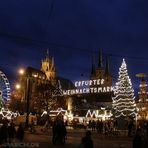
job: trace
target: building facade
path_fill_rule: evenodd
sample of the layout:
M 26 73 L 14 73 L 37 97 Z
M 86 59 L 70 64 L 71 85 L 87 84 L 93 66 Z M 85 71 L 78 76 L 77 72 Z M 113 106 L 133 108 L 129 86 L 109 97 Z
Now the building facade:
M 112 77 L 109 65 L 109 61 L 107 55 L 105 58 L 105 62 L 103 62 L 104 60 L 103 53 L 102 55 L 102 50 L 100 50 L 99 55 L 99 57 L 97 61 L 97 65 L 96 67 L 96 62 L 94 57 L 93 56 L 92 61 L 91 66 L 92 64 L 90 75 L 90 79 L 88 80 L 75 81 L 75 88 L 71 90 L 64 91 L 64 95 L 65 95 L 68 97 L 66 98 L 71 97 L 70 102 L 72 102 L 71 105 L 71 109 L 73 112 L 75 117 L 76 116 L 83 116 L 83 117 L 87 116 L 88 111 L 93 114 L 95 112 L 99 113 L 100 112 L 110 112 L 112 108 L 112 97 L 113 93 L 112 84 Z M 97 118 L 98 117 L 102 116 L 98 114 Z M 109 118 L 104 116 L 103 116 L 103 118 Z
M 138 120 L 148 120 L 148 99 L 147 86 L 146 82 L 144 76 L 145 78 L 145 75 L 141 73 L 140 75 L 139 73 L 139 75 L 141 79 L 140 85 L 139 86 L 138 99 L 136 103 L 138 114 L 137 115 Z

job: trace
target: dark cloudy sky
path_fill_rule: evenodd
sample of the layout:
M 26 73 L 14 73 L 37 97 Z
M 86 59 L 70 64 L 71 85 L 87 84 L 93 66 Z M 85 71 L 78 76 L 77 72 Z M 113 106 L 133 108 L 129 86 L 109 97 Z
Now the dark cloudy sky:
M 24 66 L 31 66 L 36 68 L 40 68 L 41 60 L 44 58 L 47 48 L 49 48 L 50 54 L 54 56 L 58 75 L 71 79 L 72 81 L 84 78 L 84 79 L 89 78 L 91 66 L 91 59 L 93 52 L 96 56 L 96 65 L 100 47 L 103 48 L 103 55 L 109 54 L 109 56 L 111 71 L 114 77 L 114 81 L 117 81 L 118 71 L 123 58 L 125 58 L 130 76 L 135 87 L 137 86 L 139 82 L 135 76 L 136 73 L 140 73 L 142 72 L 148 74 L 148 8 L 148 4 L 147 0 L 68 0 L 1 0 L 0 3 L 0 68 L 8 77 L 12 81 L 16 76 L 18 68 Z

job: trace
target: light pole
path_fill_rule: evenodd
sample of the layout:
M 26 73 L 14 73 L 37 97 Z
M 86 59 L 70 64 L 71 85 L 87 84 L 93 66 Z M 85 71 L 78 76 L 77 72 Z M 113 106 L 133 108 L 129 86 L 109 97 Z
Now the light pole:
M 26 127 L 30 126 L 29 125 L 29 110 L 30 112 L 29 105 L 30 100 L 29 102 L 30 98 L 30 94 L 31 88 L 30 77 L 26 76 L 26 81 L 25 94 L 26 108 Z
M 29 70 L 28 69 L 24 70 L 25 69 L 20 69 L 19 72 L 20 75 L 24 77 L 25 78 L 22 80 L 26 81 L 24 83 L 24 97 L 25 105 L 26 109 L 25 107 L 26 114 L 26 118 L 25 125 L 27 128 L 29 125 L 29 110 L 30 112 L 29 106 L 31 89 L 31 76 L 29 75 L 31 75 Z

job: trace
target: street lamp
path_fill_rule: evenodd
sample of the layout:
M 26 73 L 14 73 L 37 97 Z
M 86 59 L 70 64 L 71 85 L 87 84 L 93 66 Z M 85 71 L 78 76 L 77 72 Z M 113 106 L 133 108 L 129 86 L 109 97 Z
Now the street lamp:
M 21 86 L 20 84 L 16 84 L 15 88 L 18 90 L 22 87 Z
M 19 74 L 23 75 L 24 73 L 24 69 L 20 69 L 19 72 Z

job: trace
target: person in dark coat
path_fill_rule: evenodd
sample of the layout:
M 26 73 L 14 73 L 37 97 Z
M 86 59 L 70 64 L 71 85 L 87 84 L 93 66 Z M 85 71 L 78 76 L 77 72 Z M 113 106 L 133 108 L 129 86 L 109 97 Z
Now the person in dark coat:
M 1 143 L 7 143 L 8 133 L 8 124 L 7 123 L 3 123 L 3 124 L 0 131 L 1 133 L 0 132 L 1 136 Z
M 21 143 L 24 139 L 24 129 L 21 123 L 18 128 L 16 134 L 17 138 Z
M 14 139 L 16 134 L 15 126 L 13 122 L 11 122 L 9 127 L 8 125 L 8 134 L 9 142 L 13 142 Z
M 53 125 L 53 135 L 52 140 L 53 144 L 65 144 L 65 140 L 67 133 L 67 131 L 63 121 L 58 119 L 58 121 L 57 119 Z
M 141 130 L 139 129 L 137 129 L 136 133 L 133 139 L 133 148 L 142 148 L 142 143 Z
M 132 135 L 132 131 L 134 126 L 133 121 L 130 121 L 128 125 L 128 136 L 131 137 Z
M 80 148 L 82 147 L 83 148 L 94 148 L 93 139 L 92 141 L 91 135 L 91 131 L 86 131 L 86 134 L 81 140 Z
M 55 144 L 56 144 L 56 132 L 57 134 L 56 129 L 57 123 L 56 119 L 53 123 L 52 130 L 52 143 Z

